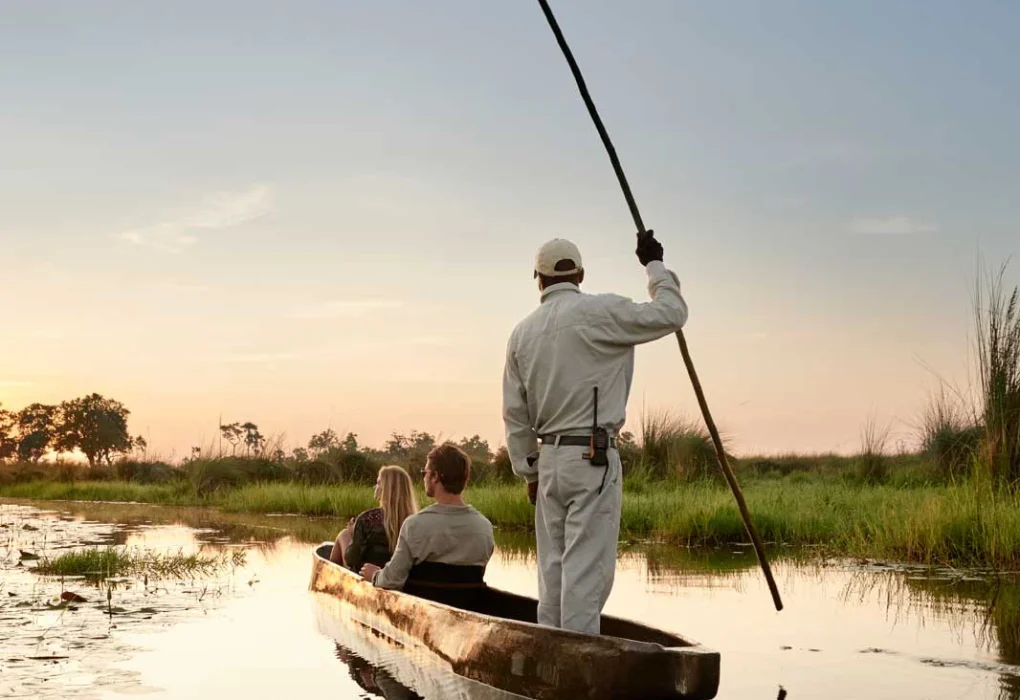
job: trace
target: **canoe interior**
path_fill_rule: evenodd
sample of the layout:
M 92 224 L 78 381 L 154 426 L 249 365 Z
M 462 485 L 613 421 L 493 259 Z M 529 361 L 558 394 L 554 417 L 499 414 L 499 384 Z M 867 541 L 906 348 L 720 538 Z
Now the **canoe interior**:
M 537 620 L 537 600 L 489 587 L 478 608 L 474 606 L 470 611 L 494 617 L 535 624 Z M 694 642 L 673 634 L 631 621 L 604 615 L 601 619 L 602 635 L 639 642 L 652 643 L 669 648 L 697 646 Z M 316 549 L 316 555 L 328 562 L 332 544 L 324 544 Z M 357 574 L 334 564 L 330 564 L 354 576 Z

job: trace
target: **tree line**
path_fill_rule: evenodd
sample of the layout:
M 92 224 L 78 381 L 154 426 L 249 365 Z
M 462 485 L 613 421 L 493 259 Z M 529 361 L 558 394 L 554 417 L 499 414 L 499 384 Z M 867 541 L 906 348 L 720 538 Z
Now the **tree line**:
M 37 463 L 50 453 L 82 452 L 91 468 L 101 464 L 113 465 L 114 461 L 136 450 L 144 454 L 148 446 L 143 436 L 131 436 L 128 427 L 129 410 L 121 402 L 94 393 L 55 404 L 32 403 L 15 412 L 0 406 L 0 463 L 15 461 Z M 305 446 L 286 452 L 279 443 L 272 443 L 252 421 L 219 424 L 219 435 L 222 440 L 218 456 L 228 455 L 299 463 L 334 460 L 343 456 L 360 455 L 381 463 L 423 464 L 426 454 L 441 442 L 437 436 L 424 431 L 413 430 L 409 433 L 393 432 L 380 450 L 361 445 L 357 433 L 348 432 L 342 437 L 331 428 L 313 435 Z M 493 452 L 488 442 L 476 434 L 455 442 L 476 462 L 490 464 L 503 455 Z M 202 447 L 191 448 L 190 460 L 203 457 Z
M 112 464 L 115 459 L 137 449 L 146 450 L 146 440 L 140 436 L 132 437 L 128 431 L 128 417 L 131 413 L 121 402 L 94 393 L 57 404 L 33 403 L 16 412 L 4 409 L 0 404 L 0 462 L 14 460 L 37 463 L 47 454 L 80 451 L 87 459 L 91 468 L 101 463 Z
M 380 450 L 362 445 L 356 433 L 349 432 L 342 436 L 330 428 L 312 436 L 305 447 L 296 447 L 288 453 L 279 445 L 271 446 L 256 424 L 248 421 L 220 424 L 220 437 L 227 443 L 231 456 L 252 457 L 299 463 L 329 460 L 345 455 L 363 455 L 376 461 L 403 465 L 423 463 L 428 452 L 440 443 L 440 438 L 425 431 L 412 430 L 409 434 L 393 432 Z M 497 457 L 486 440 L 477 434 L 454 442 L 476 462 L 490 463 Z M 202 457 L 202 448 L 192 447 L 192 458 Z

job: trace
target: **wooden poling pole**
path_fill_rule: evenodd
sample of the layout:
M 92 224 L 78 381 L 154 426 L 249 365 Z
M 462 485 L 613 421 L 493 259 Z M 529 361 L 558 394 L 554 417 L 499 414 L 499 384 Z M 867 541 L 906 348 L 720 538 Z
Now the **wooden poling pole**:
M 735 476 L 730 468 L 722 441 L 711 414 L 688 348 L 683 331 L 677 331 L 676 336 L 683 359 L 689 375 L 704 419 L 714 445 L 718 464 L 724 475 L 736 500 L 746 531 L 751 540 L 768 585 L 776 610 L 781 612 L 783 604 L 761 541 L 754 527 L 743 495 Z
M 718 464 L 726 479 L 736 500 L 745 529 L 751 540 L 771 593 L 776 610 L 782 610 L 783 604 L 762 544 L 755 530 L 741 490 L 729 465 L 721 439 L 712 417 L 688 349 L 683 331 L 677 331 L 676 335 L 683 360 L 689 375 L 704 419 L 714 445 Z M 641 216 L 614 147 L 594 104 L 580 70 L 553 14 L 547 0 L 538 0 L 543 11 L 569 66 L 584 102 L 605 147 L 635 223 L 639 237 L 647 233 Z

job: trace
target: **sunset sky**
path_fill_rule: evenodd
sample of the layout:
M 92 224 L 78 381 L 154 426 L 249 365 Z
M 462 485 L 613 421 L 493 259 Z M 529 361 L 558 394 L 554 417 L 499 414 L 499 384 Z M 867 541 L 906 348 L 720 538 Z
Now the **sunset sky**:
M 536 246 L 555 235 L 575 240 L 585 256 L 586 290 L 646 298 L 644 274 L 633 254 L 634 228 L 604 152 L 537 4 L 529 1 L 99 2 L 15 0 L 0 11 L 0 402 L 13 409 L 97 391 L 132 409 L 131 427 L 167 458 L 214 439 L 218 421 L 250 420 L 296 447 L 327 425 L 378 446 L 392 430 L 420 429 L 455 438 L 476 433 L 501 445 L 500 390 L 506 337 L 538 299 L 531 273 Z M 554 7 L 619 151 L 647 225 L 656 229 L 690 306 L 687 337 L 713 412 L 736 452 L 853 451 L 868 418 L 893 425 L 893 440 L 906 439 L 938 378 L 971 386 L 971 300 L 979 265 L 999 266 L 1020 243 L 1020 78 L 1016 58 L 1020 5 L 1014 2 L 866 1 L 835 3 L 684 0 L 554 0 Z M 668 338 L 638 350 L 629 424 L 649 410 L 698 411 L 674 339 Z M 1020 282 L 1019 262 L 1007 272 L 1010 285 Z

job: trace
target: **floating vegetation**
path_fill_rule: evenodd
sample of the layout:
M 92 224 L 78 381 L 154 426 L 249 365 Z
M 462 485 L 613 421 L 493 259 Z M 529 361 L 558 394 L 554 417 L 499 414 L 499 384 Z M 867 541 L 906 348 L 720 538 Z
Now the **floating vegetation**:
M 62 576 L 83 576 L 96 579 L 104 579 L 117 576 L 144 576 L 155 579 L 182 578 L 213 575 L 229 567 L 241 567 L 245 562 L 245 551 L 235 550 L 214 555 L 192 554 L 162 554 L 155 552 L 132 552 L 112 547 L 100 548 L 91 548 L 65 553 L 55 557 L 42 559 L 35 570 L 39 574 Z
M 152 524 L 151 506 L 129 508 L 137 517 L 127 524 L 101 514 L 109 505 L 90 506 L 92 512 L 84 515 L 0 502 L 0 697 L 29 697 L 44 700 L 93 700 L 96 689 L 116 687 L 120 693 L 132 694 L 141 690 L 138 674 L 120 669 L 114 661 L 130 659 L 139 649 L 132 635 L 160 631 L 179 622 L 202 618 L 235 594 L 250 595 L 250 587 L 237 588 L 238 575 L 251 564 L 233 544 L 248 537 L 232 538 L 212 531 L 173 528 L 179 519 L 166 510 L 160 524 Z M 197 536 L 200 532 L 216 541 L 201 541 Z

